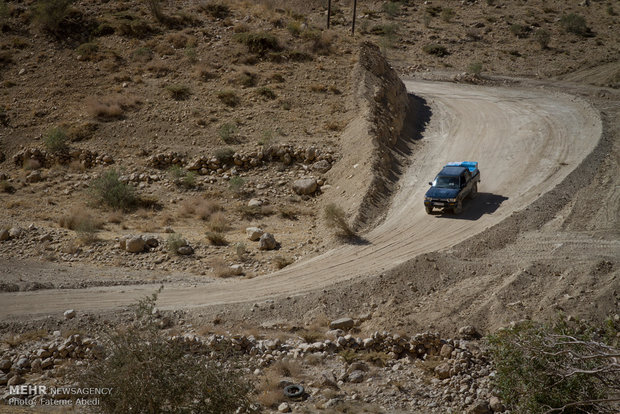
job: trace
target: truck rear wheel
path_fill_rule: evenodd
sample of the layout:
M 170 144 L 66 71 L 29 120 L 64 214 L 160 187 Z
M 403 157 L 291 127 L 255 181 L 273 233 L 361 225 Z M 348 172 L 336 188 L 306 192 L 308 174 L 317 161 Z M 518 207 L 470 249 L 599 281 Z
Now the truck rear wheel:
M 470 193 L 470 198 L 473 199 L 478 195 L 477 183 L 475 183 L 472 188 L 471 192 Z
M 456 205 L 453 209 L 453 213 L 456 215 L 460 214 L 462 211 L 462 201 L 460 200 L 458 200 Z
M 433 211 L 433 207 L 431 206 L 425 206 L 426 213 L 428 214 L 432 214 Z

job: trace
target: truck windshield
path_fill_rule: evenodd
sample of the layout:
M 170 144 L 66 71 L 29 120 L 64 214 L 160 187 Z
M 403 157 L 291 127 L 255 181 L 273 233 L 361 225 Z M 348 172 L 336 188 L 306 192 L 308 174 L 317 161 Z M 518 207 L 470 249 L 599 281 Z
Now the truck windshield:
M 449 176 L 437 176 L 435 182 L 435 187 L 442 188 L 459 188 L 459 177 Z

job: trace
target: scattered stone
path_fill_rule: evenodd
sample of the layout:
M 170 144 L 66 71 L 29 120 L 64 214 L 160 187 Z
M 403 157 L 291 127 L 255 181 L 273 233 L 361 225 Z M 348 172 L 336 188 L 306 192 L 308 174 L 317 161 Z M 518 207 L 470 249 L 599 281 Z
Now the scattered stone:
M 0 360 L 0 370 L 4 371 L 5 372 L 9 372 L 10 369 L 12 365 L 11 361 L 7 359 L 4 359 Z
M 352 383 L 360 383 L 364 381 L 365 377 L 365 375 L 363 371 L 359 370 L 355 370 L 348 374 L 348 381 Z
M 19 385 L 25 383 L 25 382 L 24 378 L 19 375 L 15 375 L 9 379 L 7 383 L 7 386 L 12 386 Z
M 43 179 L 42 175 L 40 170 L 35 170 L 31 172 L 26 176 L 26 182 L 30 183 L 34 183 L 42 181 Z
M 264 233 L 261 237 L 260 235 L 259 244 L 259 249 L 262 250 L 272 250 L 276 248 L 277 247 L 277 243 L 275 237 L 270 233 Z
M 316 162 L 312 165 L 312 169 L 320 173 L 324 173 L 328 172 L 331 168 L 331 164 L 326 160 L 323 160 Z
M 132 237 L 126 240 L 125 243 L 125 249 L 127 252 L 134 253 L 138 253 L 143 252 L 146 244 L 145 241 L 142 237 L 138 236 L 134 237 Z
M 145 238 L 145 244 L 150 248 L 156 248 L 159 246 L 159 242 L 157 238 L 153 236 L 149 236 Z
M 9 231 L 6 229 L 0 229 L 0 241 L 5 241 L 9 239 L 10 238 Z
M 488 402 L 484 401 L 478 401 L 466 412 L 469 414 L 492 414 L 491 408 L 489 406 Z
M 458 336 L 463 339 L 478 339 L 482 337 L 475 327 L 471 326 L 463 326 L 465 327 L 460 328 L 458 332 Z
M 243 275 L 244 271 L 243 269 L 243 265 L 239 264 L 235 264 L 230 266 L 231 270 L 232 271 L 234 275 Z
M 282 413 L 286 413 L 291 412 L 291 409 L 289 404 L 285 402 L 282 402 L 278 407 L 278 412 Z
M 440 356 L 444 359 L 449 359 L 454 349 L 451 345 L 447 344 L 444 344 L 441 349 L 440 354 Z
M 250 227 L 246 228 L 246 233 L 248 237 L 249 240 L 254 241 L 258 241 L 264 233 L 265 232 L 261 229 L 256 227 Z
M 435 367 L 434 371 L 440 380 L 445 379 L 450 377 L 450 370 L 451 368 L 449 363 L 442 363 Z
M 492 396 L 489 401 L 489 406 L 493 412 L 497 412 L 502 413 L 505 409 L 504 405 L 503 405 L 498 397 L 494 396 Z
M 21 228 L 17 227 L 13 227 L 8 231 L 9 235 L 9 238 L 18 238 L 23 234 L 23 230 Z
M 72 319 L 76 316 L 76 314 L 75 310 L 71 309 L 70 310 L 66 310 L 63 314 L 65 319 L 67 320 Z
M 343 329 L 345 330 L 354 327 L 354 321 L 352 318 L 344 317 L 346 318 L 341 318 L 330 322 L 330 329 Z
M 310 195 L 314 193 L 317 189 L 318 185 L 316 179 L 312 178 L 307 179 L 303 179 L 297 180 L 293 183 L 293 191 L 299 195 Z
M 260 200 L 255 198 L 253 198 L 248 202 L 248 206 L 251 207 L 258 207 L 262 205 L 264 203 Z
M 177 249 L 177 253 L 180 255 L 190 255 L 194 253 L 194 249 L 191 246 L 187 245 L 183 245 L 185 246 L 181 246 Z

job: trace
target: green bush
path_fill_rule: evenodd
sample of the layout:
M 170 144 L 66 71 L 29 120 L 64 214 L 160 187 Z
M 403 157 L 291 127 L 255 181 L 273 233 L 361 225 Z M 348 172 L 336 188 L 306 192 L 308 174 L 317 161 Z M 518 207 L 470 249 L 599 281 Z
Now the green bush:
M 191 171 L 187 171 L 178 165 L 173 165 L 167 169 L 171 179 L 177 186 L 182 187 L 188 188 L 188 189 L 196 187 L 196 174 Z
M 570 13 L 570 14 L 562 16 L 560 19 L 560 24 L 567 32 L 586 37 L 586 36 L 590 35 L 590 30 L 587 26 L 585 18 L 582 16 L 574 13 Z
M 449 54 L 448 50 L 444 46 L 436 44 L 428 44 L 424 46 L 423 47 L 423 51 L 427 53 L 427 54 L 434 55 L 439 57 L 443 57 L 449 55 Z
M 52 33 L 58 33 L 70 12 L 70 6 L 75 0 L 38 0 L 34 7 L 33 15 L 36 22 L 44 29 Z
M 226 164 L 230 164 L 233 160 L 233 156 L 235 152 L 232 148 L 227 147 L 225 148 L 221 148 L 216 150 L 214 155 L 217 160 L 223 165 Z
M 262 56 L 269 51 L 277 51 L 281 49 L 277 38 L 271 34 L 263 32 L 256 33 L 250 32 L 245 33 L 238 33 L 234 35 L 235 40 L 247 46 L 249 51 Z
M 135 305 L 137 321 L 125 328 L 120 328 L 104 337 L 105 358 L 93 360 L 87 369 L 78 374 L 78 383 L 85 388 L 112 388 L 112 393 L 100 396 L 100 409 L 106 413 L 160 413 L 164 414 L 203 413 L 234 414 L 251 412 L 249 398 L 252 388 L 244 379 L 232 350 L 222 347 L 215 349 L 205 345 L 190 345 L 179 339 L 171 339 L 159 331 L 157 318 L 153 315 L 157 293 Z
M 138 204 L 139 199 L 134 188 L 130 185 L 121 181 L 118 172 L 112 169 L 105 172 L 98 178 L 91 181 L 89 188 L 97 204 L 101 204 L 115 209 L 128 210 L 133 208 Z
M 47 134 L 44 139 L 45 148 L 49 152 L 55 154 L 59 154 L 66 153 L 69 148 L 68 143 L 68 139 L 67 134 L 65 130 L 61 128 L 52 128 Z
M 483 66 L 481 62 L 472 62 L 468 67 L 468 72 L 473 74 L 478 75 L 482 72 L 483 68 Z
M 593 401 L 603 400 L 610 396 L 617 395 L 620 390 L 620 369 L 611 357 L 620 353 L 617 347 L 617 328 L 612 323 L 601 329 L 579 324 L 571 326 L 561 322 L 553 325 L 546 325 L 527 322 L 508 329 L 501 330 L 488 338 L 491 353 L 497 373 L 494 381 L 502 399 L 513 412 L 542 413 L 548 412 L 579 413 L 599 413 L 614 412 L 609 403 Z
M 234 124 L 230 123 L 226 123 L 221 125 L 218 131 L 219 135 L 223 142 L 227 144 L 231 144 L 235 143 L 236 139 L 235 137 L 237 133 L 237 128 Z

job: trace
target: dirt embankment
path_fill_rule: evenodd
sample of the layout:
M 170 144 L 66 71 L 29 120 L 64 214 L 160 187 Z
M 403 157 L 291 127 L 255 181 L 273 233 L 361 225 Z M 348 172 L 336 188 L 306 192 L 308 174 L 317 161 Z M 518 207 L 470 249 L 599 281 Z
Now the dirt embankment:
M 413 140 L 420 136 L 416 132 L 424 122 L 422 118 L 428 119 L 430 113 L 423 100 L 408 95 L 404 84 L 376 45 L 369 42 L 362 42 L 359 49 L 358 61 L 352 74 L 354 91 L 352 95 L 354 100 L 353 106 L 358 115 L 348 125 L 342 136 L 342 149 L 344 156 L 338 166 L 333 169 L 331 182 L 341 183 L 333 191 L 332 196 L 326 198 L 331 202 L 336 202 L 346 207 L 354 219 L 353 224 L 359 230 L 366 230 L 376 225 L 384 215 L 399 176 L 405 165 Z

